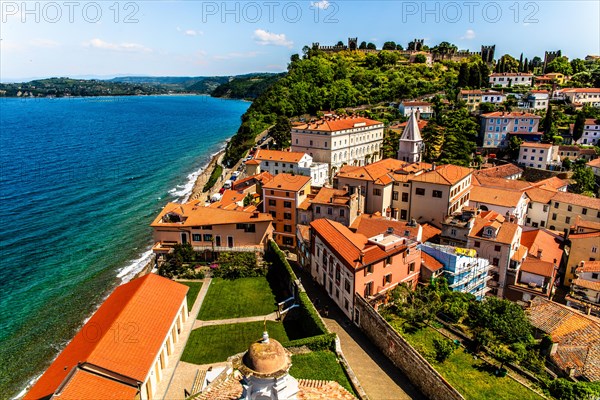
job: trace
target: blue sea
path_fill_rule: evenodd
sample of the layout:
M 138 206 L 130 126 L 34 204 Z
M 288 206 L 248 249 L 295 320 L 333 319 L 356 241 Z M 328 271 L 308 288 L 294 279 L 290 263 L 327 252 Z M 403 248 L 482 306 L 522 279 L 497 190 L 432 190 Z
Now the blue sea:
M 182 201 L 189 195 L 198 172 L 236 131 L 249 102 L 216 99 L 205 96 L 137 96 L 127 97 L 38 99 L 0 99 L 0 325 L 0 399 L 13 397 L 42 372 L 115 286 L 133 277 L 150 257 L 151 233 L 149 225 L 159 210 L 169 201 Z

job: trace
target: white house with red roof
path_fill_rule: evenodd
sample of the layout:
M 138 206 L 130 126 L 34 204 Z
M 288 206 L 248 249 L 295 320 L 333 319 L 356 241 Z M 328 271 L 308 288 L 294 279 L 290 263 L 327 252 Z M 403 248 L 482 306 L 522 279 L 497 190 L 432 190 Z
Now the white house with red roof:
M 501 87 L 524 86 L 533 86 L 533 74 L 529 73 L 492 73 L 489 77 L 489 82 L 491 87 Z
M 558 147 L 551 144 L 532 142 L 525 142 L 521 144 L 519 152 L 518 161 L 519 165 L 522 165 L 533 168 L 544 169 L 544 170 L 556 165 L 561 161 L 558 157 Z
M 408 117 L 413 114 L 417 114 L 418 117 L 424 119 L 428 119 L 432 117 L 433 113 L 433 104 L 428 102 L 422 101 L 405 101 L 399 104 L 399 111 L 403 116 Z
M 339 116 L 333 115 L 319 120 L 293 126 L 291 132 L 291 151 L 309 154 L 314 161 L 329 164 L 331 175 L 343 165 L 365 165 L 380 159 L 380 152 L 383 139 L 383 133 L 384 123 L 359 116 Z
M 553 92 L 552 100 L 564 100 L 569 102 L 575 105 L 581 105 L 588 104 L 594 107 L 600 107 L 600 88 L 565 88 Z
M 254 156 L 254 160 L 260 162 L 260 172 L 266 171 L 275 176 L 281 173 L 285 173 L 305 175 L 311 177 L 313 186 L 321 186 L 329 181 L 329 166 L 325 163 L 314 162 L 312 157 L 308 154 L 300 152 L 289 151 L 271 150 L 259 149 Z
M 583 133 L 580 139 L 576 141 L 577 144 L 590 145 L 597 146 L 595 145 L 600 145 L 600 120 L 596 120 L 591 118 L 585 120 Z

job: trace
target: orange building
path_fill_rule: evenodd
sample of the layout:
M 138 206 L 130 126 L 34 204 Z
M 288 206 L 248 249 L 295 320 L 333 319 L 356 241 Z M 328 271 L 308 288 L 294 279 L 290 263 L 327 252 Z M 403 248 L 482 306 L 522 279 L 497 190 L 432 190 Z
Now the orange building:
M 153 234 L 155 243 L 153 249 L 154 253 L 159 255 L 169 253 L 175 244 L 182 244 L 189 243 L 198 251 L 204 250 L 219 251 L 263 251 L 266 245 L 271 238 L 273 229 L 270 215 L 254 211 L 207 207 L 201 201 L 197 200 L 185 204 L 173 203 L 168 203 L 163 209 L 151 225 L 154 230 Z M 244 198 L 240 194 L 240 199 Z
M 179 341 L 183 323 L 188 319 L 187 298 L 188 287 L 154 274 L 149 274 L 117 287 L 59 355 L 25 396 L 25 400 L 55 398 L 72 400 L 119 399 L 152 400 L 159 383 L 165 378 L 163 371 L 170 363 L 177 361 L 172 356 L 175 344 Z
M 263 185 L 263 204 L 264 212 L 272 215 L 274 232 L 273 236 L 278 245 L 283 246 L 292 247 L 296 247 L 296 236 L 297 212 L 298 206 L 304 202 L 311 191 L 311 178 L 307 176 L 288 174 L 285 173 L 277 175 L 270 181 Z
M 349 318 L 354 319 L 354 294 L 357 293 L 366 298 L 375 298 L 402 283 L 406 281 L 413 289 L 416 285 L 419 277 L 421 264 L 421 252 L 417 247 L 417 242 L 384 230 L 373 236 L 367 236 L 361 232 L 361 223 L 357 228 L 356 234 L 340 223 L 326 219 L 319 219 L 311 222 L 311 275 L 327 292 L 329 296 Z

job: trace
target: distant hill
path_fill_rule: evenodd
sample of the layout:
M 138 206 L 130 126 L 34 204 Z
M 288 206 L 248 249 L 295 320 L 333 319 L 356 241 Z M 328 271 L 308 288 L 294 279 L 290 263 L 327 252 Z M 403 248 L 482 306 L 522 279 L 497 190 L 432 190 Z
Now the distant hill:
M 203 94 L 209 94 L 218 86 L 229 81 L 232 78 L 228 76 L 217 76 L 205 77 L 201 76 L 197 77 L 176 77 L 128 76 L 126 77 L 119 77 L 108 80 L 110 82 L 117 82 L 137 84 L 154 85 L 163 87 L 175 92 L 187 92 Z
M 211 94 L 214 97 L 220 97 L 242 99 L 254 99 L 258 97 L 274 84 L 286 75 L 286 73 L 280 73 L 276 74 L 270 73 L 257 73 L 237 76 L 227 82 L 222 84 L 213 90 Z

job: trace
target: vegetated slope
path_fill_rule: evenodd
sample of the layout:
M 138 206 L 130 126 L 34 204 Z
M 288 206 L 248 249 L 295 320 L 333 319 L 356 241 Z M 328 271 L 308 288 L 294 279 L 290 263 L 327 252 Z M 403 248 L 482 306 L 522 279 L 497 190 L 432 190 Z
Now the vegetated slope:
M 237 133 L 228 144 L 225 159 L 226 165 L 233 165 L 253 143 L 255 136 L 268 127 L 274 124 L 278 116 L 296 116 L 309 113 L 313 114 L 320 110 L 333 110 L 365 104 L 373 104 L 410 99 L 444 90 L 456 93 L 456 89 L 460 64 L 447 61 L 436 63 L 431 67 L 424 64 L 410 64 L 397 53 L 388 51 L 382 51 L 378 53 L 346 52 L 327 54 L 311 49 L 303 59 L 293 55 L 288 68 L 288 73 L 257 98 L 242 117 L 242 123 Z M 482 62 L 475 57 L 468 62 L 475 64 Z M 481 82 L 485 82 L 487 77 L 481 76 Z
M 285 73 L 276 74 L 270 73 L 259 73 L 257 74 L 253 74 L 237 76 L 227 82 L 220 85 L 212 91 L 211 95 L 214 97 L 232 98 L 239 99 L 256 99 L 270 87 L 279 80 L 285 76 Z
M 227 76 L 209 76 L 187 77 L 173 77 L 169 76 L 161 77 L 128 76 L 126 77 L 119 77 L 111 79 L 110 81 L 132 83 L 139 83 L 151 85 L 156 85 L 167 88 L 172 91 L 177 92 L 183 92 L 203 94 L 209 94 L 218 86 L 229 81 L 231 77 Z

